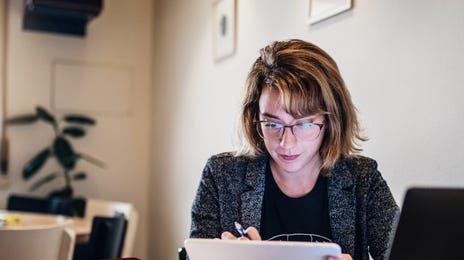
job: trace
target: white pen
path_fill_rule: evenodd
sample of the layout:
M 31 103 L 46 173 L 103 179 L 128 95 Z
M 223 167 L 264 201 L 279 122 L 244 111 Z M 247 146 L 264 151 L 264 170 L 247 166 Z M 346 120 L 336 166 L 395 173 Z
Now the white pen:
M 235 227 L 236 229 L 242 237 L 247 237 L 247 235 L 246 231 L 242 226 L 242 225 L 237 222 L 234 222 Z

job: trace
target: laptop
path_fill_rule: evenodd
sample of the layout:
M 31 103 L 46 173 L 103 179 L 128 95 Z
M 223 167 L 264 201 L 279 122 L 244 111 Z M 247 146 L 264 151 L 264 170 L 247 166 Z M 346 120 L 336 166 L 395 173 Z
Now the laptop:
M 319 260 L 323 260 L 328 255 L 341 257 L 341 250 L 340 246 L 334 243 L 322 242 L 298 242 L 276 241 L 253 241 L 231 240 L 209 239 L 190 238 L 186 240 L 184 244 L 190 260 L 258 260 L 262 259 L 269 260 L 300 260 L 304 259 Z
M 407 190 L 404 200 L 400 217 L 396 227 L 396 231 L 394 236 L 389 258 L 390 260 L 411 259 L 419 259 L 424 260 L 433 259 L 464 260 L 464 188 L 427 188 L 411 188 Z

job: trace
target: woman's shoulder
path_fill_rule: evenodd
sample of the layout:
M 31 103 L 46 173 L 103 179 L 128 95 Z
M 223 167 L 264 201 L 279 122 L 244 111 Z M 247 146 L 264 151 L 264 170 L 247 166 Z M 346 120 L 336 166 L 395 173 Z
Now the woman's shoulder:
M 377 170 L 377 164 L 376 160 L 372 159 L 372 158 L 360 155 L 352 155 L 354 156 L 347 157 L 339 160 L 336 164 L 334 168 L 334 172 L 338 174 L 344 173 L 348 175 L 357 178 L 362 177 L 367 177 L 378 171 Z
M 230 151 L 228 152 L 224 152 L 212 155 L 209 160 L 217 161 L 226 160 L 230 160 L 232 158 L 236 157 L 236 152 Z
M 335 183 L 341 183 L 344 187 L 355 185 L 359 188 L 359 191 L 364 190 L 363 188 L 369 189 L 372 185 L 376 186 L 385 184 L 385 182 L 380 171 L 378 170 L 378 166 L 376 160 L 365 156 L 356 155 L 351 157 L 342 159 L 338 161 L 336 165 L 331 174 L 333 178 L 332 181 Z
M 238 152 L 225 152 L 217 154 L 211 156 L 208 160 L 208 164 L 218 166 L 223 165 L 238 164 L 236 165 L 242 164 L 246 164 L 258 162 L 265 160 L 266 156 L 258 156 L 240 155 L 236 153 Z
M 369 157 L 368 157 L 361 155 L 354 155 L 349 157 L 348 157 L 341 160 L 341 162 L 351 167 L 359 170 L 377 168 L 377 161 Z
M 243 178 L 247 174 L 253 175 L 257 173 L 264 172 L 267 164 L 268 157 L 264 155 L 255 156 L 239 155 L 234 152 L 225 152 L 223 153 L 215 154 L 209 158 L 206 167 L 207 171 L 212 175 L 217 176 L 214 178 Z

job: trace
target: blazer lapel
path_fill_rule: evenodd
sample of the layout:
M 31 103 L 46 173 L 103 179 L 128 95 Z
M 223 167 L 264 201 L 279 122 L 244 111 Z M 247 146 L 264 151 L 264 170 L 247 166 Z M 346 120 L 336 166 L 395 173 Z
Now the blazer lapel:
M 257 157 L 249 163 L 246 172 L 244 183 L 247 186 L 245 190 L 241 195 L 241 220 L 245 226 L 253 226 L 260 230 L 261 212 L 264 193 L 265 179 L 265 173 L 268 160 L 268 157 Z
M 333 169 L 329 178 L 328 191 L 329 213 L 333 239 L 339 243 L 342 248 L 342 251 L 354 255 L 355 225 L 356 203 L 355 205 L 354 183 L 348 168 L 345 163 L 340 163 Z

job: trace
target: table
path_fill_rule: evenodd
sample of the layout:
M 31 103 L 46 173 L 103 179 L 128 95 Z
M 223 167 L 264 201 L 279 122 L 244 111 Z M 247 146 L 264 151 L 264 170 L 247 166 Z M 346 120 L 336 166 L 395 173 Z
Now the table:
M 27 227 L 35 227 L 65 223 L 69 223 L 73 228 L 74 232 L 76 236 L 76 244 L 85 243 L 88 241 L 90 235 L 92 223 L 85 219 L 81 218 L 74 217 L 70 217 L 59 215 L 36 213 L 15 211 L 3 210 L 0 209 L 0 224 L 6 220 L 10 222 L 11 226 L 16 228 Z M 9 228 L 10 226 L 0 225 L 0 229 L 5 228 Z
M 74 218 L 70 218 L 73 222 L 74 226 L 73 224 L 74 231 L 76 235 L 76 244 L 81 244 L 85 243 L 89 241 L 90 234 L 91 232 L 92 224 L 88 219 L 73 217 Z

